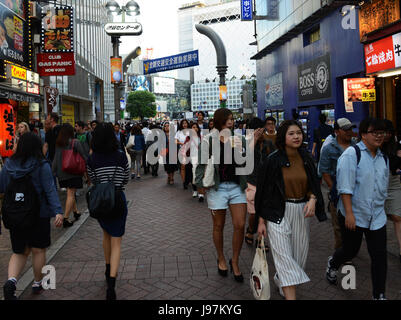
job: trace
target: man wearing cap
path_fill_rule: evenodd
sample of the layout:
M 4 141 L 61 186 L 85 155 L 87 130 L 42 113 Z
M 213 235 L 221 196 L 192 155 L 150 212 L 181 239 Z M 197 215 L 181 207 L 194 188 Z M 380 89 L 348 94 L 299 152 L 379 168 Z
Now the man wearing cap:
M 357 127 L 345 118 L 340 118 L 335 123 L 334 128 L 336 137 L 331 140 L 321 151 L 321 155 L 319 163 L 319 175 L 321 175 L 328 186 L 330 191 L 329 196 L 329 210 L 331 215 L 331 219 L 334 232 L 335 244 L 334 246 L 336 250 L 342 246 L 341 232 L 337 216 L 337 205 L 339 198 L 337 191 L 337 182 L 336 178 L 337 162 L 342 153 L 350 146 L 354 144 L 352 141 L 353 133 L 352 129 Z

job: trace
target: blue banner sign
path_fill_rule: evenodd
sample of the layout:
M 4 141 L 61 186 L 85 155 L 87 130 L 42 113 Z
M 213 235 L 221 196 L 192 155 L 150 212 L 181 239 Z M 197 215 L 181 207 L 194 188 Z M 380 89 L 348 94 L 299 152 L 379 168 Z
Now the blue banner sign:
M 199 55 L 198 50 L 189 52 L 183 53 L 176 55 L 157 59 L 149 60 L 144 61 L 144 75 L 160 72 L 178 69 L 196 66 L 200 65 L 199 64 Z
M 241 20 L 244 21 L 252 21 L 253 19 L 253 9 L 252 0 L 241 0 Z

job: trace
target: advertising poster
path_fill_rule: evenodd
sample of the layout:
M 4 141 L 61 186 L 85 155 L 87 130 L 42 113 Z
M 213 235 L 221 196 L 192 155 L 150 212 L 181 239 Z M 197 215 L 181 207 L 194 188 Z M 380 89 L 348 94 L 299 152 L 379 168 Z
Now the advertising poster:
M 25 19 L 24 8 L 24 4 L 25 0 L 0 0 L 0 4 L 2 4 L 10 9 L 16 14 L 20 16 L 21 18 Z
M 351 79 L 344 79 L 345 84 L 344 88 L 346 88 L 345 93 L 345 101 L 352 102 L 361 102 L 376 101 L 375 78 L 353 78 Z
M 110 61 L 111 61 L 111 83 L 115 84 L 122 83 L 122 59 L 121 57 L 117 57 L 117 58 L 112 57 Z
M 73 7 L 65 7 L 61 8 L 53 7 L 48 7 L 44 17 L 42 20 L 42 49 L 46 52 L 73 52 Z
M 63 124 L 68 123 L 72 125 L 73 127 L 75 124 L 75 116 L 74 105 L 64 104 L 62 104 L 62 122 Z
M 331 78 L 330 57 L 329 53 L 325 55 L 302 65 L 298 66 L 298 97 L 299 101 L 307 101 L 327 98 L 331 98 L 331 85 L 332 87 Z
M 0 4 L 0 60 L 6 60 L 22 65 L 26 65 L 27 61 L 25 51 L 25 30 L 26 24 L 24 20 L 19 17 L 11 10 L 1 3 Z
M 153 83 L 154 85 L 153 87 L 154 91 L 152 92 L 156 93 L 161 94 L 175 94 L 175 80 L 170 78 L 153 77 Z
M 131 89 L 133 91 L 150 91 L 150 84 L 146 76 L 138 75 L 132 75 L 128 77 L 128 85 Z
M 278 73 L 266 79 L 266 92 L 265 90 L 266 98 L 266 104 L 267 108 L 284 105 L 283 104 L 283 92 L 282 73 Z

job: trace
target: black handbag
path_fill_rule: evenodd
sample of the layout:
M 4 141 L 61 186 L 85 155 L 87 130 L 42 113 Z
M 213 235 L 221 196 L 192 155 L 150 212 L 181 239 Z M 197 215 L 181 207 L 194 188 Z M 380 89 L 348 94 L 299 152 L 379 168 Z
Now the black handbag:
M 122 199 L 121 190 L 117 189 L 114 184 L 114 178 L 117 170 L 116 166 L 113 176 L 113 178 L 105 183 L 100 183 L 97 178 L 95 170 L 93 171 L 95 175 L 95 179 L 93 182 L 93 186 L 87 191 L 86 195 L 86 199 L 88 207 L 89 213 L 92 218 L 104 220 L 113 220 L 117 219 L 121 217 L 122 211 L 121 209 L 122 205 Z

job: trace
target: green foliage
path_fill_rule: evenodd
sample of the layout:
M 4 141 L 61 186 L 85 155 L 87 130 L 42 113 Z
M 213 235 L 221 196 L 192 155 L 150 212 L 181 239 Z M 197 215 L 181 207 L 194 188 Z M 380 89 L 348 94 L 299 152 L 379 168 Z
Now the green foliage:
M 131 113 L 131 117 L 136 118 L 140 117 L 142 121 L 145 118 L 151 118 L 156 116 L 157 112 L 155 102 L 156 98 L 154 94 L 150 92 L 146 91 L 135 91 L 128 94 L 127 105 L 127 111 Z

